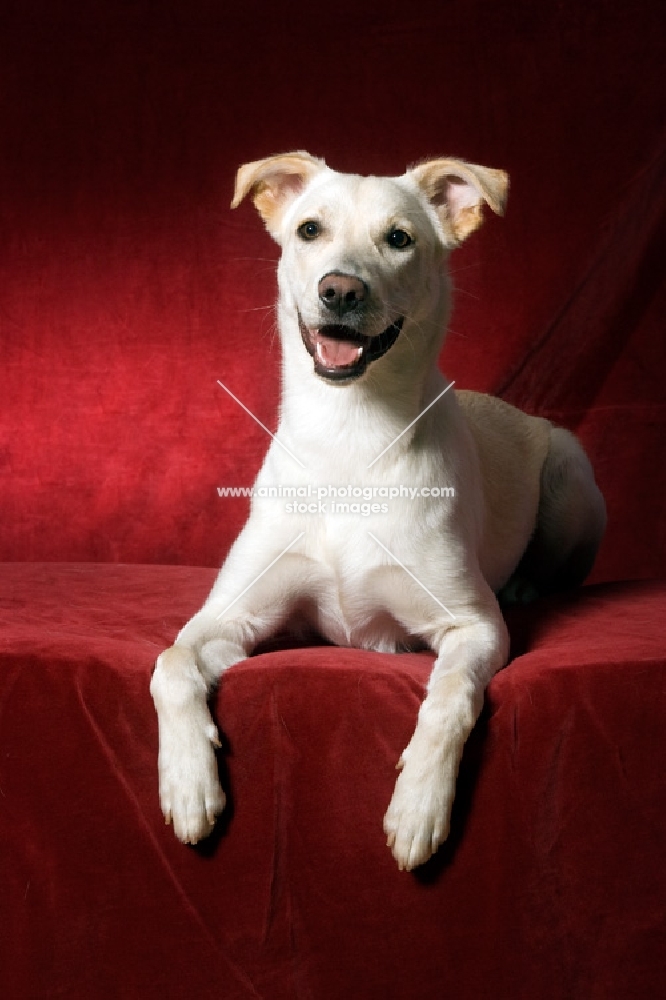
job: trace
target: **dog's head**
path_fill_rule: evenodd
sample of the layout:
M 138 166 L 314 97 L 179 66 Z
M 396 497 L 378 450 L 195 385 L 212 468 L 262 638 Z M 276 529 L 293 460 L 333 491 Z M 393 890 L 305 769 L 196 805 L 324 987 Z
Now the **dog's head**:
M 269 232 L 283 249 L 278 272 L 282 307 L 297 321 L 304 346 L 314 360 L 315 373 L 330 381 L 347 383 L 363 374 L 369 364 L 386 354 L 398 339 L 404 325 L 422 329 L 433 316 L 441 316 L 442 297 L 449 297 L 443 258 L 481 224 L 483 203 L 500 215 L 504 210 L 509 180 L 503 171 L 477 166 L 455 159 L 429 159 L 395 178 L 340 174 L 306 152 L 293 152 L 246 164 L 238 170 L 233 208 L 249 193 Z

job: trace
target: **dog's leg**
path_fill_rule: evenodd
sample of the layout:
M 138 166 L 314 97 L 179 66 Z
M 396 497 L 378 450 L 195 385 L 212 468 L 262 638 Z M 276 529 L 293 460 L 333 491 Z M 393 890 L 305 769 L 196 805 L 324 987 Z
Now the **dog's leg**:
M 530 599 L 534 597 L 580 585 L 592 569 L 606 526 L 606 511 L 604 499 L 595 481 L 592 466 L 582 446 L 575 436 L 563 428 L 553 427 L 550 432 L 549 450 L 541 472 L 539 504 L 535 532 L 512 577 L 500 593 L 500 600 L 508 603 Z
M 506 661 L 508 654 L 508 634 L 499 610 L 489 609 L 489 613 L 476 619 L 445 626 L 437 649 L 438 653 L 429 682 L 426 696 L 420 708 L 416 729 L 398 764 L 401 770 L 384 822 L 388 843 L 401 869 L 410 870 L 426 861 L 448 836 L 455 785 L 464 745 L 481 712 L 485 688 L 491 677 Z
M 215 749 L 220 746 L 218 732 L 208 707 L 209 695 L 224 670 L 248 655 L 253 645 L 250 634 L 239 623 L 229 622 L 221 625 L 205 607 L 191 620 L 173 645 L 158 657 L 150 688 L 158 717 L 159 733 L 158 769 L 160 801 L 165 820 L 173 823 L 176 835 L 183 843 L 195 843 L 210 833 L 225 804 L 225 797 L 219 783 Z M 217 661 L 213 670 L 202 653 L 210 643 L 215 643 Z
M 159 784 L 161 807 L 167 822 L 173 821 L 175 834 L 184 843 L 195 843 L 209 834 L 225 804 L 225 797 L 219 783 L 215 749 L 220 746 L 217 729 L 208 706 L 208 698 L 223 673 L 231 666 L 249 655 L 257 643 L 273 634 L 289 615 L 294 603 L 305 593 L 317 587 L 316 570 L 311 561 L 302 556 L 288 553 L 227 610 L 228 605 L 241 590 L 248 573 L 236 574 L 240 555 L 247 556 L 258 551 L 256 544 L 250 548 L 237 542 L 232 556 L 224 567 L 206 604 L 184 627 L 173 646 L 159 656 L 151 682 L 151 692 L 158 716 L 159 732 Z M 265 557 L 265 566 L 271 562 L 270 554 Z M 233 580 L 241 581 L 232 589 Z

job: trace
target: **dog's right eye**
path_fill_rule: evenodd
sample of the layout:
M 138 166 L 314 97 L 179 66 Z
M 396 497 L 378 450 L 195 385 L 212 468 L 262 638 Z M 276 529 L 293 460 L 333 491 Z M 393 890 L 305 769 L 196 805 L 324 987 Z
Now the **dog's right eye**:
M 305 241 L 313 241 L 320 235 L 321 229 L 320 224 L 313 220 L 308 220 L 300 225 L 297 230 L 297 233 L 300 238 Z
M 393 228 L 387 235 L 386 239 L 390 247 L 399 250 L 406 249 L 414 243 L 414 240 L 410 234 L 403 230 L 398 228 Z

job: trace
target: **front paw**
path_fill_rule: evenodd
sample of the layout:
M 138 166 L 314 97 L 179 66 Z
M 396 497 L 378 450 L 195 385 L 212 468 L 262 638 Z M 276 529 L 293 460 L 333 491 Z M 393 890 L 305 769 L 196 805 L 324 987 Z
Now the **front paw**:
M 388 809 L 384 818 L 384 831 L 387 836 L 387 842 L 401 870 L 411 870 L 427 861 L 448 836 L 451 810 L 455 791 L 455 775 L 447 772 L 447 767 L 426 762 L 420 766 L 415 762 L 407 759 L 398 780 Z
M 195 723 L 181 721 L 163 729 L 160 734 L 160 750 L 158 759 L 160 802 L 166 823 L 173 822 L 174 831 L 179 840 L 193 845 L 211 833 L 218 817 L 224 809 L 226 800 L 220 785 L 214 747 L 220 746 L 216 727 L 208 714 L 208 721 L 202 720 Z

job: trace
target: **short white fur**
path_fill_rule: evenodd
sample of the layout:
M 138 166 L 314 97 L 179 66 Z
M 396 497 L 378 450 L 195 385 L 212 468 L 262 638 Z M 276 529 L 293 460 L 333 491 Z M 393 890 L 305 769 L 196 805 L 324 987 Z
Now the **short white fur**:
M 249 519 L 231 549 L 205 604 L 158 659 L 150 687 L 159 718 L 159 780 L 162 809 L 181 841 L 193 843 L 208 835 L 225 804 L 214 757 L 218 734 L 206 702 L 223 673 L 277 631 L 302 621 L 335 643 L 386 652 L 425 645 L 436 657 L 413 737 L 398 759 L 400 773 L 383 822 L 388 843 L 400 868 L 410 869 L 426 861 L 447 836 L 463 746 L 481 711 L 485 686 L 508 658 L 508 634 L 496 595 L 502 587 L 529 590 L 535 580 L 514 575 L 532 538 L 537 542 L 535 579 L 547 582 L 577 551 L 596 552 L 605 525 L 605 508 L 586 456 L 574 436 L 488 396 L 450 391 L 437 363 L 449 316 L 451 293 L 446 266 L 449 253 L 480 224 L 484 204 L 501 214 L 509 185 L 505 173 L 450 159 L 430 160 L 393 179 L 340 174 L 307 153 L 289 153 L 246 164 L 238 173 L 234 207 L 249 194 L 280 248 L 278 318 L 282 348 L 282 393 L 276 442 L 271 443 L 256 484 L 447 485 L 456 491 L 451 499 L 392 500 L 388 513 L 338 516 L 289 515 L 273 500 L 254 497 Z M 365 337 L 376 337 L 400 317 L 405 321 L 397 341 L 358 378 L 333 383 L 315 373 L 300 327 L 318 329 L 331 320 L 317 289 L 329 272 L 355 276 L 367 290 L 366 302 L 344 321 Z M 386 237 L 396 227 L 409 235 L 412 244 L 396 251 Z M 298 234 L 300 225 L 315 219 L 320 235 L 308 241 Z

